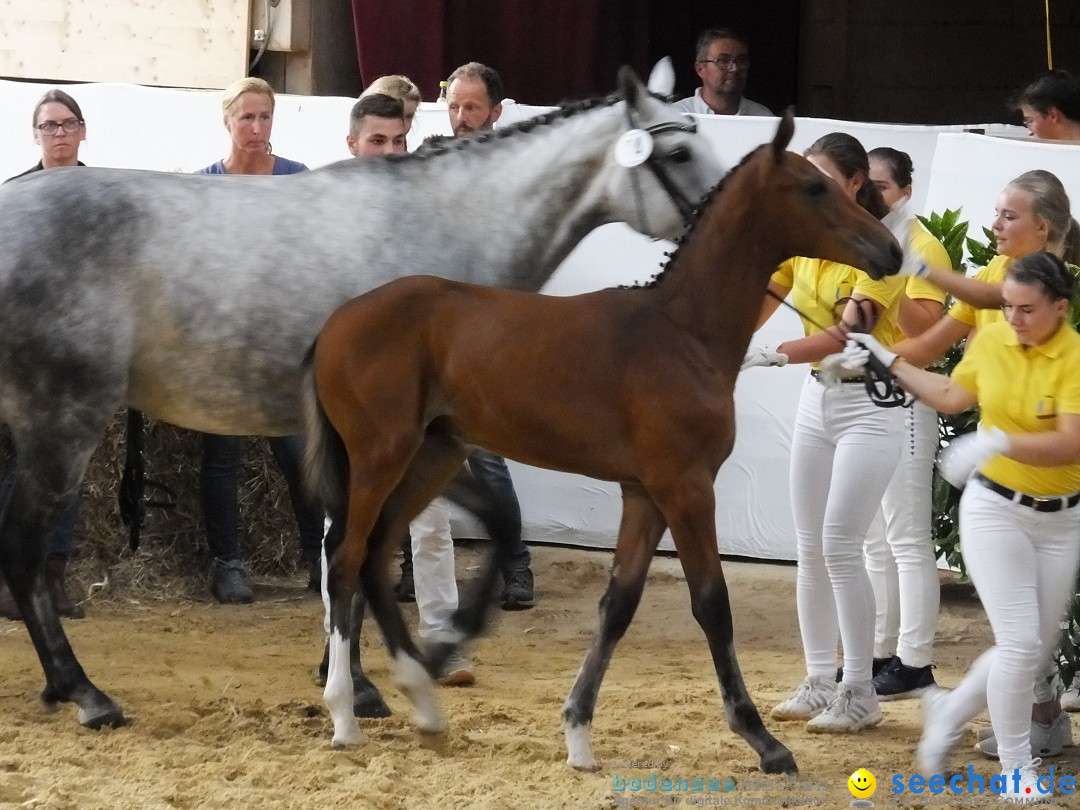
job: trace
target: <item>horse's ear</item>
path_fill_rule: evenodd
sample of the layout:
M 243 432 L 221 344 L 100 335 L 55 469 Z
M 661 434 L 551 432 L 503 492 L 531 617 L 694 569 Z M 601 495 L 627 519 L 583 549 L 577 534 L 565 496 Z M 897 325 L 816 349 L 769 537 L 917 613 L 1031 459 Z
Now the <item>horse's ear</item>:
M 618 80 L 619 93 L 629 106 L 634 107 L 637 105 L 640 97 L 645 90 L 634 71 L 628 66 L 625 65 L 619 69 Z
M 773 148 L 774 160 L 779 161 L 790 142 L 792 138 L 794 130 L 794 117 L 793 108 L 789 106 L 785 111 L 780 120 L 772 146 Z
M 668 99 L 672 96 L 675 84 L 675 72 L 670 56 L 664 56 L 654 66 L 648 78 L 647 88 L 650 93 Z

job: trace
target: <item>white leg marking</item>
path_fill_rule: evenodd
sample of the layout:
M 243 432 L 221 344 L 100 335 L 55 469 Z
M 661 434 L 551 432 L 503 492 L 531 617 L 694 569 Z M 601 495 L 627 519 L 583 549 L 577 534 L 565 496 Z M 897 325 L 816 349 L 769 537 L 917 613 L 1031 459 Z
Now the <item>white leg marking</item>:
M 324 609 L 324 618 L 323 622 L 324 634 L 327 638 L 330 634 L 331 625 L 330 612 L 330 600 L 328 592 L 328 562 L 325 544 L 325 540 L 332 524 L 329 517 L 324 517 L 324 533 L 320 551 L 321 561 L 321 573 L 320 592 Z
M 564 720 L 564 735 L 568 753 L 567 764 L 577 770 L 590 772 L 598 770 L 599 766 L 592 752 L 590 740 L 590 734 L 591 724 L 578 725 Z
M 413 722 L 421 732 L 434 734 L 443 733 L 446 727 L 437 701 L 434 683 L 421 662 L 409 656 L 400 650 L 394 660 L 398 684 L 413 706 Z
M 329 668 L 324 694 L 324 699 L 330 713 L 334 727 L 332 742 L 334 747 L 339 748 L 363 744 L 363 735 L 353 711 L 353 688 L 350 670 L 348 642 L 336 628 L 329 639 Z

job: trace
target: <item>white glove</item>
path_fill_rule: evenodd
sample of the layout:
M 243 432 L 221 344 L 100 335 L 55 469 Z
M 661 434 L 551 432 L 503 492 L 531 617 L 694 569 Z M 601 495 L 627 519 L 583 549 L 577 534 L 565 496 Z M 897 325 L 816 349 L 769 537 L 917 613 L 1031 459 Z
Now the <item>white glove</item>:
M 864 368 L 871 354 L 877 359 L 889 370 L 898 359 L 898 355 L 882 346 L 879 341 L 870 334 L 853 332 L 848 334 L 848 339 L 844 352 L 847 359 L 847 369 L 854 371 Z
M 997 428 L 984 428 L 980 425 L 976 431 L 959 436 L 952 440 L 949 445 L 940 451 L 937 461 L 938 474 L 956 488 L 961 490 L 972 475 L 998 454 L 1008 452 L 1010 445 L 1010 440 L 1004 432 Z
M 749 347 L 739 371 L 758 366 L 768 367 L 775 366 L 783 366 L 787 364 L 788 360 L 788 355 L 777 351 L 775 348 L 765 346 Z
M 852 376 L 851 372 L 860 370 L 865 363 L 854 366 L 848 364 L 848 352 L 846 351 L 828 355 L 820 361 L 818 369 L 818 380 L 824 385 L 830 387 L 837 385 L 843 380 Z M 864 349 L 858 349 L 869 358 L 869 353 Z
M 908 208 L 908 199 L 902 199 L 881 221 L 887 226 L 899 244 L 903 252 L 904 258 L 897 275 L 902 276 L 925 276 L 929 270 L 921 255 L 913 247 L 913 216 Z
M 863 371 L 870 357 L 870 351 L 864 347 L 859 343 L 849 340 L 846 344 L 844 350 L 838 355 L 830 355 L 830 357 L 839 357 L 839 363 L 843 370 L 847 372 L 859 372 Z

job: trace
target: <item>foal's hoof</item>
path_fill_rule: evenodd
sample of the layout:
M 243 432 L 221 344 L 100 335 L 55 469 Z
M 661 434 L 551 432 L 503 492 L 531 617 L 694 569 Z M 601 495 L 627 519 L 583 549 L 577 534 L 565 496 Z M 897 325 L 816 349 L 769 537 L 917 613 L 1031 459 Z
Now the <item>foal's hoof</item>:
M 97 712 L 89 712 L 80 708 L 78 715 L 78 719 L 81 725 L 92 730 L 100 730 L 104 728 L 119 728 L 128 725 L 129 721 L 118 707 L 114 706 L 111 711 Z
M 762 755 L 759 767 L 762 772 L 768 774 L 785 774 L 794 775 L 798 773 L 798 768 L 791 752 L 784 745 L 777 744 L 777 748 Z
M 358 684 L 354 679 L 353 713 L 355 717 L 370 718 L 383 718 L 391 716 L 391 711 L 377 688 L 369 680 Z

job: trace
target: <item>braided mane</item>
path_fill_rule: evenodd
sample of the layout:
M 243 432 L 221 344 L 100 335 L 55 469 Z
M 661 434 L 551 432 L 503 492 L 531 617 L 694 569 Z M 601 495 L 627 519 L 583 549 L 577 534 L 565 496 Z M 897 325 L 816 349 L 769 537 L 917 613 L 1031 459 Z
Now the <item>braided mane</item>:
M 551 111 L 519 121 L 509 126 L 499 128 L 466 138 L 460 138 L 452 136 L 436 136 L 426 140 L 413 153 L 388 155 L 388 160 L 405 161 L 425 160 L 454 151 L 468 150 L 478 145 L 501 140 L 567 119 L 577 114 L 601 107 L 609 107 L 622 100 L 619 94 L 610 94 L 606 96 L 592 98 L 563 104 Z

